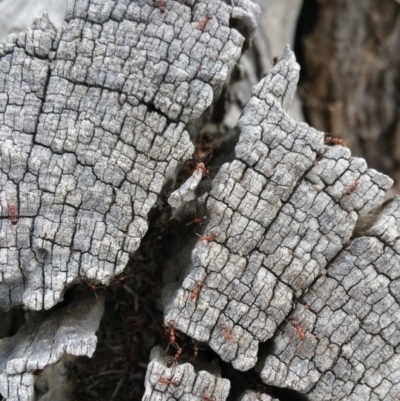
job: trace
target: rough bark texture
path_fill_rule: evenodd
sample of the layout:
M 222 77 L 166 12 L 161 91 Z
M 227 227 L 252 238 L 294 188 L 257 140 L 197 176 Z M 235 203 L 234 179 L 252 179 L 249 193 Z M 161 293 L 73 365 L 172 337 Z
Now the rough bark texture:
M 399 177 L 400 147 L 399 99 L 400 79 L 399 71 L 400 61 L 400 5 L 392 0 L 368 0 L 364 1 L 328 0 L 316 0 L 317 13 L 315 25 L 310 35 L 305 38 L 303 46 L 305 79 L 301 86 L 306 115 L 311 124 L 317 128 L 331 133 L 346 140 L 354 153 L 365 158 L 370 165 L 383 171 Z
M 210 373 L 204 370 L 196 372 L 190 363 L 183 364 L 170 368 L 167 367 L 169 356 L 159 347 L 154 348 L 150 357 L 151 361 L 149 364 L 145 381 L 146 383 L 146 391 L 142 401 L 160 401 L 172 399 L 177 400 L 183 400 L 204 401 L 206 396 L 215 401 L 225 401 L 229 393 L 230 385 L 229 380 L 220 378 L 218 372 Z M 208 367 L 208 370 L 214 370 L 218 367 Z M 173 383 L 162 383 L 166 380 Z
M 38 371 L 60 360 L 65 354 L 74 355 L 86 355 L 91 357 L 95 350 L 97 341 L 95 333 L 98 328 L 104 309 L 104 298 L 98 299 L 92 296 L 88 298 L 81 298 L 62 308 L 55 309 L 50 312 L 34 315 L 26 322 L 17 335 L 0 340 L 0 392 L 8 401 L 28 401 L 33 399 L 34 387 Z
M 136 250 L 147 229 L 147 216 L 166 182 L 174 178 L 178 168 L 194 151 L 184 124 L 197 120 L 219 95 L 240 55 L 244 38 L 237 30 L 229 28 L 229 18 L 242 19 L 250 31 L 255 28 L 253 7 L 248 13 L 239 6 L 232 9 L 221 2 L 186 3 L 169 2 L 168 11 L 156 6 L 153 1 L 92 3 L 81 0 L 68 2 L 65 27 L 56 32 L 46 16 L 36 21 L 26 35 L 10 37 L 2 49 L 1 104 L 1 194 L 1 265 L 0 304 L 4 306 L 22 304 L 32 309 L 50 308 L 59 301 L 66 286 L 80 276 L 106 284 L 125 268 L 130 253 Z M 214 17 L 203 26 L 208 14 Z
M 195 149 L 192 144 L 230 80 L 231 74 L 244 48 L 250 45 L 259 11 L 249 0 L 235 0 L 232 7 L 218 0 L 189 1 L 71 0 L 67 5 L 66 24 L 57 31 L 45 16 L 35 21 L 28 33 L 9 37 L 1 49 L 0 66 L 0 186 L 1 207 L 0 232 L 0 305 L 8 307 L 23 304 L 32 310 L 51 309 L 33 314 L 16 336 L 0 341 L 0 392 L 9 400 L 32 400 L 35 371 L 61 360 L 64 354 L 92 355 L 96 342 L 95 332 L 103 311 L 103 300 L 75 298 L 55 307 L 68 287 L 82 277 L 95 291 L 94 283 L 112 283 L 139 245 L 147 230 L 150 208 L 164 207 L 159 198 Z M 400 375 L 398 371 L 400 276 L 398 253 L 400 197 L 382 205 L 384 193 L 392 184 L 391 179 L 367 167 L 365 160 L 352 157 L 348 148 L 324 144 L 324 134 L 291 118 L 287 112 L 294 98 L 300 69 L 289 46 L 263 80 L 257 83 L 236 127 L 225 142 L 237 142 L 234 156 L 227 153 L 212 161 L 219 173 L 200 188 L 203 172 L 198 167 L 185 176 L 192 176 L 168 198 L 175 218 L 187 218 L 187 204 L 206 210 L 207 224 L 198 243 L 192 237 L 173 242 L 175 273 L 182 278 L 164 290 L 165 323 L 170 341 L 168 356 L 159 346 L 153 350 L 145 379 L 145 401 L 171 399 L 217 401 L 233 398 L 245 401 L 272 401 L 269 385 L 294 390 L 313 400 L 396 400 L 400 390 Z M 250 381 L 236 394 L 228 394 L 235 377 L 246 378 L 254 366 L 266 386 L 252 387 Z M 213 363 L 205 365 L 197 356 L 181 355 L 185 347 L 210 353 Z M 50 380 L 42 400 L 53 399 L 56 382 Z M 221 365 L 228 378 L 221 378 L 217 356 L 233 366 Z M 61 380 L 59 386 L 67 386 L 62 396 L 68 400 L 68 384 Z M 128 286 L 137 303 L 143 301 Z M 291 22 L 300 4 L 295 1 Z
M 280 386 L 284 385 L 308 394 L 310 400 L 342 399 L 349 400 L 396 400 L 400 390 L 400 358 L 398 351 L 400 332 L 400 302 L 399 237 L 400 197 L 396 197 L 384 205 L 378 213 L 372 226 L 361 231 L 362 236 L 351 241 L 332 261 L 323 277 L 318 278 L 296 307 L 289 319 L 295 319 L 305 333 L 305 340 L 299 338 L 293 325 L 289 323 L 283 325 L 275 338 L 273 351 L 265 358 L 261 376 L 266 383 Z
M 256 364 L 259 342 L 264 342 L 273 336 L 279 326 L 289 314 L 294 297 L 299 297 L 314 281 L 350 238 L 359 218 L 381 203 L 384 192 L 393 184 L 389 178 L 367 168 L 364 160 L 351 157 L 349 150 L 340 146 L 324 146 L 324 135 L 303 123 L 297 124 L 285 112 L 294 94 L 298 78 L 299 68 L 291 51 L 286 49 L 279 62 L 253 90 L 253 96 L 239 121 L 241 133 L 236 150 L 236 160 L 222 166 L 214 180 L 213 188 L 205 202 L 210 218 L 206 231 L 207 235 L 220 234 L 216 239 L 198 242 L 193 251 L 191 269 L 167 309 L 165 324 L 175 321 L 175 327 L 198 341 L 205 342 L 225 361 L 231 362 L 237 370 L 248 370 Z
M 92 1 L 68 1 L 65 26 L 56 31 L 46 14 L 36 20 L 26 34 L 11 35 L 0 49 L 1 184 L 0 255 L 0 305 L 7 307 L 22 304 L 33 310 L 50 309 L 60 300 L 67 287 L 81 277 L 92 287 L 95 283 L 109 284 L 126 266 L 130 253 L 136 250 L 147 229 L 147 216 L 167 180 L 174 180 L 179 168 L 194 151 L 186 125 L 195 123 L 220 95 L 241 53 L 244 40 L 250 41 L 254 33 L 258 9 L 250 1 L 242 0 L 232 8 L 219 1 L 168 2 L 165 6 L 153 1 Z M 2 342 L 1 393 L 10 400 L 32 400 L 34 379 L 30 370 L 36 370 L 61 359 L 57 337 L 64 341 L 63 351 L 75 355 L 91 355 L 94 350 L 94 337 L 101 315 L 93 311 L 86 316 L 88 328 L 73 317 L 66 322 L 61 311 L 55 308 L 52 315 L 38 318 L 43 324 L 28 322 L 16 336 Z M 230 18 L 240 22 L 247 36 L 229 27 Z M 68 335 L 69 331 L 76 332 L 71 346 Z M 90 350 L 85 346 L 88 336 L 92 342 Z M 18 356 L 22 349 L 27 352 L 22 359 Z M 77 315 L 70 306 L 66 313 Z

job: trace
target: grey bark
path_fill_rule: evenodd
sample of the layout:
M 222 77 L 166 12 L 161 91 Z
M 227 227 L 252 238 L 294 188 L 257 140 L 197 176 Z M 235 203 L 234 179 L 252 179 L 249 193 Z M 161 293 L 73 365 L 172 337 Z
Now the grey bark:
M 174 320 L 176 328 L 198 341 L 205 342 L 226 362 L 231 362 L 235 369 L 248 370 L 256 365 L 259 342 L 265 342 L 273 336 L 281 323 L 288 317 L 294 298 L 301 296 L 328 265 L 352 235 L 359 217 L 365 215 L 382 202 L 384 192 L 393 184 L 389 178 L 373 170 L 368 170 L 364 160 L 351 157 L 349 150 L 339 146 L 329 147 L 324 144 L 324 135 L 302 123 L 297 124 L 283 111 L 288 107 L 296 89 L 299 68 L 292 53 L 287 47 L 279 62 L 253 90 L 253 96 L 239 121 L 241 133 L 235 152 L 236 160 L 222 166 L 214 180 L 212 189 L 206 201 L 209 217 L 207 233 L 220 233 L 216 240 L 199 242 L 193 250 L 191 270 L 167 307 L 165 323 Z M 196 298 L 192 299 L 191 294 L 198 282 L 203 284 Z M 223 326 L 228 329 L 233 338 L 228 341 Z M 357 187 L 350 191 L 356 181 Z
M 91 2 L 78 0 L 68 2 L 65 25 L 56 31 L 46 14 L 34 21 L 28 32 L 9 36 L 0 49 L 0 119 L 1 158 L 0 181 L 1 216 L 0 223 L 0 306 L 7 307 L 22 304 L 33 310 L 50 309 L 61 300 L 66 289 L 82 277 L 92 285 L 96 283 L 108 284 L 125 268 L 130 254 L 136 250 L 147 229 L 147 216 L 165 184 L 174 179 L 180 166 L 194 151 L 185 124 L 194 124 L 219 96 L 240 56 L 245 38 L 240 32 L 229 27 L 230 18 L 241 20 L 249 42 L 254 34 L 258 9 L 251 2 L 244 0 L 231 7 L 219 2 L 186 3 L 168 2 L 166 9 L 152 1 L 126 2 Z M 26 323 L 18 335 L 1 343 L 1 393 L 10 400 L 32 400 L 34 379 L 30 371 L 58 361 L 63 355 L 52 341 L 60 330 L 65 353 L 91 356 L 94 350 L 93 336 L 102 314 L 93 311 L 86 316 L 89 327 L 80 327 L 81 322 L 73 317 L 66 323 L 60 310 L 40 320 L 43 324 Z M 76 339 L 69 345 L 68 330 L 76 331 Z M 23 358 L 14 356 L 23 349 L 27 351 Z M 85 346 L 88 336 L 92 342 L 92 349 Z M 36 341 L 41 341 L 43 349 L 37 347 Z M 203 23 L 210 14 L 213 18 Z
M 13 401 L 33 398 L 33 371 L 59 361 L 65 353 L 90 356 L 96 344 L 95 332 L 102 314 L 102 301 L 77 299 L 66 307 L 54 309 L 65 290 L 81 277 L 90 282 L 109 284 L 125 267 L 130 254 L 137 249 L 147 229 L 147 217 L 167 183 L 174 180 L 181 165 L 193 152 L 192 140 L 225 87 L 245 45 L 252 41 L 258 10 L 250 1 L 234 1 L 233 8 L 217 0 L 180 2 L 170 0 L 164 5 L 150 1 L 74 1 L 68 3 L 65 26 L 56 31 L 46 15 L 35 21 L 27 33 L 9 37 L 0 52 L 1 141 L 0 304 L 6 307 L 23 304 L 32 310 L 52 309 L 33 316 L 15 337 L 0 342 L 0 392 Z M 393 184 L 389 178 L 367 167 L 365 160 L 353 157 L 346 147 L 325 145 L 323 133 L 292 119 L 287 112 L 295 95 L 300 69 L 288 46 L 279 61 L 255 87 L 235 131 L 240 132 L 233 161 L 223 164 L 213 181 L 211 191 L 195 201 L 207 209 L 208 223 L 201 241 L 181 252 L 192 255 L 180 281 L 166 291 L 165 322 L 193 339 L 208 345 L 219 357 L 240 372 L 256 367 L 265 383 L 302 392 L 311 400 L 336 399 L 395 400 L 399 392 L 398 358 L 400 277 L 397 245 L 400 198 L 383 205 L 384 192 Z M 178 399 L 226 400 L 229 392 L 229 380 L 220 378 L 215 364 L 197 372 L 190 363 L 168 365 L 168 356 L 159 348 L 154 349 L 147 372 L 145 400 Z M 169 198 L 178 211 L 195 197 L 201 174 L 197 172 Z M 243 394 L 245 401 L 271 399 L 267 394 L 252 392 Z M 241 33 L 229 23 L 240 20 Z M 259 344 L 268 341 L 270 346 L 259 352 Z
M 90 297 L 77 299 L 67 306 L 52 311 L 34 315 L 26 322 L 16 336 L 0 340 L 0 392 L 8 401 L 29 401 L 33 399 L 35 381 L 37 380 L 37 370 L 43 370 L 47 365 L 56 364 L 65 354 L 74 355 L 84 355 L 91 357 L 95 350 L 97 341 L 95 334 L 99 326 L 104 309 L 104 298 L 97 299 L 91 295 Z
M 142 401 L 159 401 L 171 399 L 182 400 L 205 401 L 204 395 L 215 401 L 225 401 L 229 393 L 230 385 L 229 380 L 225 379 L 219 377 L 218 368 L 209 366 L 208 370 L 214 371 L 212 374 L 207 371 L 203 370 L 196 372 L 190 363 L 181 364 L 170 368 L 167 367 L 169 357 L 165 353 L 159 346 L 153 349 L 150 357 L 151 361 L 148 367 L 145 381 L 146 385 L 146 390 Z M 163 379 L 171 381 L 175 384 L 162 383 Z
M 147 229 L 147 216 L 166 182 L 174 178 L 178 168 L 194 151 L 184 124 L 197 120 L 219 95 L 239 57 L 244 39 L 239 32 L 228 27 L 230 14 L 243 18 L 251 31 L 254 18 L 252 8 L 247 14 L 238 6 L 233 9 L 219 2 L 202 2 L 194 9 L 175 2 L 173 9 L 164 13 L 150 1 L 137 3 L 97 4 L 78 1 L 67 4 L 66 23 L 60 31 L 55 30 L 46 16 L 36 21 L 26 35 L 10 37 L 2 52 L 3 75 L 2 114 L 3 124 L 1 130 L 2 142 L 1 197 L 2 201 L 1 242 L 3 280 L 0 286 L 0 304 L 4 306 L 23 304 L 32 309 L 50 308 L 61 299 L 64 289 L 81 275 L 97 283 L 109 284 L 113 277 L 124 270 L 131 252 L 137 249 Z M 10 207 L 14 207 L 18 216 L 18 224 L 10 224 Z M 214 16 L 202 30 L 199 26 L 209 14 Z

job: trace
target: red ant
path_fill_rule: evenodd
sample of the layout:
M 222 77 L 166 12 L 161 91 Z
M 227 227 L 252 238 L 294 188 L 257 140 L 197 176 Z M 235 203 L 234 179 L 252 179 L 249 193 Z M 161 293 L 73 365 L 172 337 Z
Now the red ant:
M 175 385 L 173 386 L 178 387 L 180 386 L 180 382 L 172 380 L 169 380 L 165 378 L 160 378 L 159 381 L 159 383 L 164 384 L 171 385 Z
M 272 61 L 272 66 L 275 66 L 279 60 L 280 59 L 276 56 L 275 56 Z
M 155 7 L 159 8 L 161 13 L 164 13 L 166 10 L 166 0 L 160 0 L 155 3 Z
M 213 19 L 213 16 L 208 15 L 205 19 L 198 23 L 198 25 L 199 29 L 203 30 L 206 26 L 208 22 L 212 19 Z
M 327 137 L 324 144 L 331 143 L 335 145 L 340 145 L 344 147 L 347 147 L 347 145 L 345 141 L 339 138 Z
M 9 205 L 8 207 L 10 218 L 11 223 L 12 225 L 16 225 L 18 222 L 18 217 L 19 217 L 17 213 L 16 212 L 16 207 L 13 205 Z
M 199 163 L 196 165 L 196 169 L 200 171 L 201 171 L 203 176 L 208 176 L 206 177 L 210 178 L 209 175 L 209 169 L 206 168 L 204 164 L 205 163 Z
M 96 290 L 100 288 L 104 288 L 106 286 L 99 286 L 90 282 L 88 278 L 85 275 L 85 278 L 83 280 L 86 284 L 93 292 L 96 298 L 98 299 L 98 297 L 96 293 Z
M 176 352 L 175 356 L 168 361 L 167 366 L 168 367 L 172 366 L 172 364 L 178 364 L 178 361 L 183 351 L 183 349 L 186 344 L 182 344 L 184 345 L 180 348 L 177 344 L 175 344 L 177 348 L 177 352 Z
M 208 219 L 207 216 L 198 217 L 197 214 L 197 209 L 196 211 L 193 220 L 187 224 L 186 225 L 186 226 L 193 225 L 198 225 L 202 226 L 207 219 Z
M 180 348 L 179 347 L 176 342 L 175 331 L 175 322 L 176 321 L 172 320 L 170 322 L 169 320 L 168 326 L 164 326 L 167 328 L 165 329 L 169 331 L 169 343 L 167 347 L 166 352 L 168 351 L 169 347 L 171 344 L 175 346 L 176 348 Z
M 197 281 L 193 290 L 190 295 L 190 298 L 192 301 L 196 299 L 200 290 L 203 285 L 204 284 L 200 281 Z
M 358 186 L 359 185 L 359 181 L 357 180 L 355 180 L 352 185 L 348 190 L 346 193 L 346 195 L 350 195 Z
M 205 401 L 214 401 L 211 397 L 203 393 L 201 396 L 201 399 Z
M 297 334 L 301 340 L 304 340 L 306 337 L 306 335 L 296 320 L 292 320 L 291 323 L 291 324 L 296 330 Z
M 209 235 L 202 236 L 196 233 L 199 237 L 199 242 L 203 241 L 207 241 L 209 242 L 214 240 L 218 237 L 219 237 L 220 234 L 214 234 L 212 233 Z
M 190 360 L 191 363 L 194 363 L 198 357 L 198 352 L 200 348 L 197 341 L 194 341 L 193 348 L 193 355 L 191 359 Z
M 122 275 L 122 276 L 118 278 L 114 278 L 114 279 L 111 284 L 111 285 L 116 286 L 121 284 L 125 281 L 126 281 L 128 277 L 126 275 Z
M 225 324 L 221 324 L 220 328 L 224 331 L 227 341 L 232 341 L 233 339 L 233 337 L 231 333 L 227 328 Z

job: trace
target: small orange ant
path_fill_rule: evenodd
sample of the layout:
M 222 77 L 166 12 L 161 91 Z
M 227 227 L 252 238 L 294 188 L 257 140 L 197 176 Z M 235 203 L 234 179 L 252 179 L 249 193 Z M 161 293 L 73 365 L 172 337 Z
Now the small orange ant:
M 166 10 L 166 0 L 160 0 L 155 3 L 155 7 L 159 8 L 161 13 L 164 13 Z
M 209 242 L 214 240 L 218 237 L 219 237 L 220 234 L 214 234 L 212 233 L 209 235 L 202 236 L 196 233 L 197 236 L 199 236 L 199 242 L 203 241 L 207 241 Z
M 117 286 L 121 284 L 125 281 L 126 281 L 128 277 L 126 276 L 128 275 L 123 275 L 117 278 L 114 278 L 112 282 L 111 283 L 112 286 Z
M 272 61 L 272 66 L 275 66 L 279 60 L 280 59 L 276 56 L 275 56 Z
M 222 330 L 223 331 L 224 331 L 227 341 L 232 341 L 233 339 L 233 337 L 231 333 L 227 328 L 225 324 L 221 324 L 221 326 L 220 326 Z
M 182 345 L 184 346 L 180 347 L 176 344 L 174 345 L 177 347 L 177 351 L 174 357 L 169 360 L 167 364 L 167 368 L 168 367 L 172 366 L 172 364 L 178 364 L 178 361 L 183 351 L 183 349 L 186 344 L 184 344 Z
M 198 352 L 200 349 L 199 345 L 198 347 L 198 342 L 196 341 L 194 341 L 193 348 L 193 355 L 191 359 L 190 360 L 191 363 L 194 363 L 198 357 Z
M 197 281 L 193 290 L 190 295 L 190 298 L 192 301 L 196 299 L 200 290 L 203 285 L 204 284 L 200 281 Z
M 180 386 L 180 382 L 172 380 L 169 380 L 165 378 L 160 378 L 159 381 L 159 383 L 164 384 L 171 385 L 175 385 L 173 386 L 178 387 Z
M 96 290 L 100 288 L 104 288 L 106 286 L 99 286 L 90 282 L 88 278 L 85 276 L 83 280 L 88 287 L 92 290 L 96 298 L 98 299 L 98 297 L 96 293 Z
M 212 398 L 204 393 L 201 395 L 201 399 L 204 401 L 214 401 Z
M 197 225 L 202 226 L 207 219 L 209 219 L 205 215 L 201 217 L 197 216 L 197 209 L 196 211 L 193 220 L 187 224 L 186 225 L 186 226 L 193 225 Z
M 199 163 L 196 165 L 196 169 L 200 171 L 201 171 L 203 176 L 208 176 L 206 177 L 210 178 L 209 175 L 209 169 L 206 168 L 204 164 L 205 163 Z
M 296 330 L 297 334 L 301 340 L 304 340 L 306 337 L 306 335 L 296 320 L 292 320 L 291 323 L 291 324 Z
M 345 141 L 339 138 L 327 137 L 324 144 L 331 143 L 335 145 L 340 145 L 344 147 L 347 147 L 347 145 Z
M 172 320 L 170 322 L 169 320 L 168 326 L 165 326 L 169 333 L 169 343 L 166 350 L 167 352 L 171 344 L 176 347 L 179 348 L 176 342 L 175 329 L 175 322 L 176 321 Z
M 346 193 L 346 195 L 350 195 L 358 186 L 359 185 L 359 181 L 357 180 L 356 179 Z
M 213 16 L 208 15 L 205 19 L 199 22 L 198 25 L 199 29 L 203 30 L 206 26 L 208 22 L 212 19 L 213 19 Z
M 10 220 L 12 225 L 16 225 L 18 222 L 18 217 L 19 217 L 17 213 L 16 212 L 16 207 L 13 205 L 9 205 L 8 208 L 10 216 Z

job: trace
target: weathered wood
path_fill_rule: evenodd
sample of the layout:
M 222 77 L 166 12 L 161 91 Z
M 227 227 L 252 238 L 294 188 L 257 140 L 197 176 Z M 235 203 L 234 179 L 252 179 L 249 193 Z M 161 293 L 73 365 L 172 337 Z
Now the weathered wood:
M 211 401 L 225 401 L 229 393 L 230 385 L 229 380 L 218 377 L 218 375 L 209 373 L 203 370 L 196 372 L 190 363 L 181 364 L 175 367 L 168 368 L 167 363 L 169 358 L 160 347 L 156 347 L 152 351 L 145 381 L 146 385 L 146 391 L 142 401 L 161 401 L 171 399 L 171 397 L 176 400 Z
M 93 296 L 83 298 L 78 298 L 69 305 L 41 314 L 35 314 L 25 323 L 17 335 L 0 340 L 0 392 L 8 401 L 29 401 L 33 399 L 33 389 L 36 379 L 37 371 L 57 362 L 66 354 L 73 355 L 86 355 L 91 357 L 95 350 L 97 341 L 95 333 L 98 329 L 104 309 L 104 298 L 97 299 Z
M 46 16 L 36 20 L 27 34 L 11 36 L 1 50 L 1 138 L 0 303 L 4 306 L 23 304 L 32 309 L 52 308 L 61 298 L 66 288 L 82 276 L 90 283 L 108 283 L 125 267 L 129 254 L 137 248 L 147 229 L 147 217 L 166 184 L 176 178 L 177 170 L 193 151 L 192 141 L 228 81 L 243 49 L 254 35 L 258 10 L 250 1 L 235 0 L 232 8 L 218 0 L 198 1 L 92 1 L 76 0 L 68 3 L 66 26 L 56 31 Z M 233 161 L 223 164 L 212 183 L 212 191 L 195 200 L 195 190 L 203 175 L 199 170 L 168 199 L 177 212 L 193 199 L 207 209 L 208 220 L 199 241 L 192 250 L 189 239 L 181 253 L 183 264 L 192 255 L 176 291 L 166 290 L 165 324 L 210 347 L 223 360 L 232 364 L 236 375 L 255 366 L 265 384 L 299 391 L 312 400 L 396 400 L 400 386 L 398 369 L 400 277 L 398 251 L 400 197 L 382 205 L 384 194 L 393 181 L 372 169 L 343 146 L 325 143 L 324 134 L 303 123 L 296 123 L 287 113 L 296 90 L 300 68 L 288 46 L 271 71 L 256 85 L 235 131 L 240 133 Z M 93 354 L 103 303 L 92 296 L 86 300 L 76 299 L 70 304 L 33 316 L 14 337 L 0 341 L 0 391 L 10 400 L 30 400 L 33 396 L 33 371 L 60 360 L 64 354 Z M 145 381 L 145 401 L 167 399 L 226 400 L 232 370 L 224 369 L 227 378 L 220 378 L 217 362 L 198 372 L 190 363 L 173 362 L 159 346 L 153 350 Z M 234 396 L 246 401 L 272 400 L 268 394 L 249 391 Z M 259 343 L 269 343 L 259 354 Z
M 130 253 L 136 250 L 147 229 L 147 216 L 166 182 L 175 178 L 178 167 L 194 152 L 185 125 L 196 120 L 218 97 L 241 53 L 244 37 L 236 30 L 229 27 L 229 18 L 242 18 L 250 33 L 255 31 L 256 8 L 247 0 L 232 8 L 219 1 L 187 2 L 169 1 L 166 11 L 152 0 L 135 2 L 89 2 L 79 0 L 68 2 L 65 26 L 56 32 L 46 16 L 37 20 L 26 34 L 10 37 L 1 50 L 1 127 L 0 131 L 2 160 L 0 175 L 1 189 L 0 251 L 1 261 L 0 306 L 23 304 L 32 309 L 50 308 L 61 299 L 64 289 L 81 275 L 97 283 L 107 284 L 125 268 Z
M 266 357 L 261 375 L 265 383 L 288 386 L 303 393 L 307 393 L 310 400 L 324 400 L 328 398 L 352 400 L 395 400 L 399 393 L 400 385 L 399 363 L 398 346 L 400 335 L 400 276 L 399 237 L 400 197 L 396 197 L 384 206 L 378 214 L 374 225 L 363 233 L 365 236 L 354 239 L 339 253 L 329 266 L 325 275 L 317 279 L 313 285 L 275 336 L 273 352 Z M 292 324 L 295 319 L 306 336 L 303 341 L 297 334 Z
M 349 150 L 341 146 L 324 146 L 324 135 L 303 123 L 297 124 L 283 111 L 288 107 L 296 88 L 299 68 L 292 53 L 287 47 L 280 60 L 267 76 L 254 88 L 252 97 L 239 121 L 241 133 L 236 149 L 236 160 L 222 166 L 216 177 L 206 203 L 210 219 L 206 229 L 207 234 L 220 234 L 212 241 L 200 241 L 193 250 L 191 270 L 166 309 L 165 323 L 174 320 L 176 328 L 198 341 L 205 342 L 224 360 L 231 363 L 237 370 L 249 370 L 257 361 L 258 344 L 273 337 L 278 327 L 288 316 L 295 298 L 302 295 L 341 250 L 353 233 L 358 219 L 380 204 L 384 193 L 393 181 L 374 170 L 368 170 L 364 160 L 351 157 Z M 194 300 L 191 294 L 198 282 L 202 287 Z

